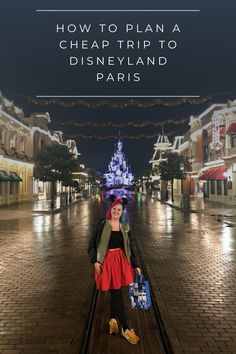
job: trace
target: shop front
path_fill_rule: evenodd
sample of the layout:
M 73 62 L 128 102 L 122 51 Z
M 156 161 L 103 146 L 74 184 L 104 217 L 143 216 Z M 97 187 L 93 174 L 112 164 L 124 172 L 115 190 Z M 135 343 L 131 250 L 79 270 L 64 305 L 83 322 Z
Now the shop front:
M 10 205 L 16 203 L 24 201 L 32 201 L 32 184 L 33 168 L 33 164 L 15 160 L 1 156 L 0 163 L 0 206 L 6 205 Z
M 217 202 L 227 204 L 231 204 L 231 203 L 228 190 L 229 190 L 229 185 L 228 170 L 227 165 L 221 165 L 219 166 L 215 166 L 207 169 L 200 175 L 200 179 L 203 183 L 203 190 L 204 198 L 208 200 L 213 202 Z

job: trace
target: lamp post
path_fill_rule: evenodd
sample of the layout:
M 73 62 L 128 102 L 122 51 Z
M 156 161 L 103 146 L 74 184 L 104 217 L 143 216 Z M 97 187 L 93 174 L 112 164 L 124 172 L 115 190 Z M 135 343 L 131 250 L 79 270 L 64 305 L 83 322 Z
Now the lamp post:
M 183 162 L 181 162 L 179 168 L 180 166 L 181 173 L 182 171 L 181 182 L 181 188 L 182 200 L 181 198 L 182 203 L 181 203 L 184 210 L 184 211 L 189 212 L 190 208 L 190 198 L 189 193 L 184 193 L 183 186 L 183 181 L 185 166 Z

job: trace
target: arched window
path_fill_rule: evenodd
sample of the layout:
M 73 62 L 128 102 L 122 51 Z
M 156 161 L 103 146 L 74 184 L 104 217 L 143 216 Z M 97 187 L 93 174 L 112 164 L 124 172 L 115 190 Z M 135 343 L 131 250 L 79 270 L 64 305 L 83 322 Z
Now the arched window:
M 40 134 L 36 133 L 38 135 L 35 135 L 35 143 L 36 141 L 35 148 L 35 153 L 39 152 L 41 149 L 41 138 Z
M 12 131 L 11 131 L 9 135 L 10 147 L 11 148 L 16 148 L 17 139 L 17 135 L 16 132 Z
M 23 152 L 25 152 L 25 150 L 26 138 L 23 136 L 22 135 L 19 139 L 19 150 Z

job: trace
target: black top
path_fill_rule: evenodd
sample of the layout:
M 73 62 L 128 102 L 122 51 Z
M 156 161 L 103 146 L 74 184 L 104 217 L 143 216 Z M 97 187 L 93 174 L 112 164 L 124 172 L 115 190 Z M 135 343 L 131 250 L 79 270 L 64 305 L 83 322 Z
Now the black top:
M 109 240 L 108 249 L 121 248 L 125 247 L 124 246 L 123 237 L 123 235 L 121 231 L 111 231 L 110 239 Z

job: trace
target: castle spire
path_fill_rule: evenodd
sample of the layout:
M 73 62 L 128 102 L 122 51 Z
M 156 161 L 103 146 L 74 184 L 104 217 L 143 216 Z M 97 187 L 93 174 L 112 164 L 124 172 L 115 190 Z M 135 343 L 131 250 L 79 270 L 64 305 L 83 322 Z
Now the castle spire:
M 124 152 L 122 151 L 123 143 L 120 139 L 120 130 L 119 132 L 119 136 L 118 141 L 115 145 L 116 147 L 114 153 L 108 166 L 108 172 L 104 174 L 104 178 L 106 179 L 106 183 L 107 187 L 118 188 L 122 186 L 129 186 L 133 184 L 134 177 L 131 172 L 131 169 L 129 168 L 128 161 L 125 156 Z

